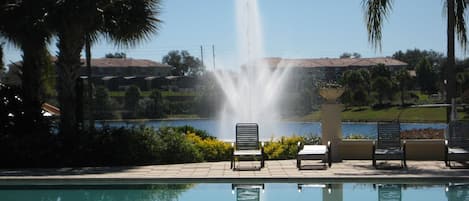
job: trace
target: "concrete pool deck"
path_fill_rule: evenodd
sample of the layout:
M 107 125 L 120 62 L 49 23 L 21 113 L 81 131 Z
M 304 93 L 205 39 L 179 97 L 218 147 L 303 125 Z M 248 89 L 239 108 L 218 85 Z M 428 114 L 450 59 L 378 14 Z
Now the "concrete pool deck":
M 289 181 L 294 182 L 300 180 L 353 181 L 368 180 L 400 180 L 413 181 L 411 180 L 452 181 L 469 181 L 469 169 L 455 168 L 451 169 L 445 166 L 443 161 L 408 161 L 405 169 L 387 168 L 376 169 L 372 167 L 370 160 L 346 160 L 340 163 L 333 163 L 332 167 L 325 170 L 315 169 L 300 170 L 296 169 L 296 160 L 280 160 L 278 161 L 266 161 L 265 168 L 258 170 L 246 170 L 236 171 L 230 170 L 230 161 L 165 165 L 157 165 L 122 167 L 96 167 L 74 168 L 28 169 L 0 169 L 0 185 L 20 184 L 26 182 L 30 184 L 35 184 L 61 182 L 69 183 L 77 182 L 106 183 L 119 181 L 119 183 L 183 181 L 212 182 L 219 180 L 227 181 L 231 180 L 256 181 Z M 255 165 L 259 166 L 259 163 L 241 162 L 241 169 Z M 307 165 L 317 165 L 321 164 L 312 161 Z M 398 161 L 389 162 L 394 165 L 394 167 L 398 166 Z

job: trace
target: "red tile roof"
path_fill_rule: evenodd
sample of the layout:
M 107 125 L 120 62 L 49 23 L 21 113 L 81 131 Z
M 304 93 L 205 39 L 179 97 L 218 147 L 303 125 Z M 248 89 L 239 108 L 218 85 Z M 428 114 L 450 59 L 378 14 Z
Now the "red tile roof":
M 374 66 L 379 64 L 383 64 L 387 66 L 407 66 L 408 64 L 404 62 L 391 58 L 331 58 L 307 59 L 284 59 L 277 57 L 273 58 L 266 58 L 265 60 L 269 66 L 286 67 L 304 67 L 308 68 L 319 67 L 340 67 L 363 66 Z
M 125 58 L 126 59 L 118 58 L 100 58 L 98 59 L 92 59 L 91 62 L 91 66 L 96 67 L 171 67 L 171 66 L 150 60 L 143 59 L 139 59 Z M 80 61 L 85 64 L 85 62 L 84 58 Z

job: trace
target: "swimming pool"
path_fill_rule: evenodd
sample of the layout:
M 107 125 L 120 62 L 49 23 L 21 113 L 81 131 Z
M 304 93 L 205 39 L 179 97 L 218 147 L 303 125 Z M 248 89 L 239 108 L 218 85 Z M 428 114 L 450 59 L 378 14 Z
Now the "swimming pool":
M 209 183 L 189 184 L 181 183 L 159 184 L 131 185 L 42 185 L 16 186 L 0 186 L 0 200 L 5 201 L 177 201 L 193 201 L 197 200 L 204 201 L 310 201 L 312 200 L 335 201 L 414 201 L 422 200 L 427 201 L 469 201 L 469 185 L 462 183 L 413 183 L 409 184 L 401 183 L 334 183 L 330 184 L 324 183 L 302 183 Z

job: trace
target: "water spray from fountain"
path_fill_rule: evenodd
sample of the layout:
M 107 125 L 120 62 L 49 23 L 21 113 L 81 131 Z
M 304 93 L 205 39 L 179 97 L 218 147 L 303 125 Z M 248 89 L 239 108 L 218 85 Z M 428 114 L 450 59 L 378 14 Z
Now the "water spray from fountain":
M 216 72 L 216 79 L 225 96 L 225 101 L 219 115 L 220 121 L 219 130 L 221 138 L 225 140 L 230 140 L 234 139 L 234 129 L 236 123 L 259 123 L 260 138 L 265 140 L 270 138 L 277 131 L 276 126 L 280 120 L 280 113 L 279 109 L 284 88 L 287 82 L 289 68 L 281 67 L 283 62 L 274 62 L 277 66 L 272 66 L 264 56 L 262 29 L 257 0 L 236 0 L 236 7 L 238 36 L 239 60 L 243 64 L 236 75 L 226 71 L 220 71 Z

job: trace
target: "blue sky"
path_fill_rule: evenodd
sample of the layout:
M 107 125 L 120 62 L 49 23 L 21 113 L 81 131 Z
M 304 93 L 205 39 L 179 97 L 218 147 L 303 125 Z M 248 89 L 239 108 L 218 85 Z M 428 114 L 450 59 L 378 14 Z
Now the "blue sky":
M 344 52 L 358 52 L 364 57 L 390 56 L 396 51 L 416 48 L 423 49 L 431 49 L 444 53 L 446 52 L 446 19 L 443 8 L 443 0 L 395 0 L 393 10 L 384 26 L 382 52 L 376 51 L 368 44 L 362 9 L 362 0 L 259 0 L 259 7 L 263 24 L 264 41 L 266 56 L 273 57 L 296 58 L 304 58 L 337 57 Z M 163 0 L 162 13 L 160 17 L 164 22 L 159 33 L 135 48 L 127 49 L 119 49 L 103 40 L 93 47 L 93 57 L 104 57 L 105 53 L 121 51 L 126 53 L 128 57 L 150 59 L 158 61 L 170 50 L 187 50 L 193 55 L 200 56 L 200 45 L 204 47 L 204 59 L 209 70 L 212 66 L 212 45 L 215 45 L 217 67 L 234 65 L 238 53 L 237 44 L 235 13 L 235 0 Z M 5 62 L 20 60 L 20 52 L 11 46 L 7 46 L 5 50 Z M 459 47 L 457 57 L 464 57 Z M 56 53 L 55 43 L 51 48 L 51 52 Z

